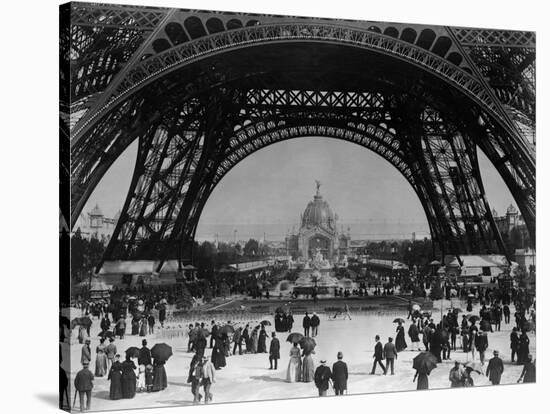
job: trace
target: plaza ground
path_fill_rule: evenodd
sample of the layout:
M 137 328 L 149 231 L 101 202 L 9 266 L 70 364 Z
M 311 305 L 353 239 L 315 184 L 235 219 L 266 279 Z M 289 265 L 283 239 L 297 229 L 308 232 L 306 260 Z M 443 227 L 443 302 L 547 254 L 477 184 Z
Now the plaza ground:
M 337 352 L 342 351 L 349 370 L 348 394 L 415 390 L 417 385 L 413 381 L 412 360 L 419 352 L 411 349 L 410 338 L 406 337 L 409 348 L 400 353 L 395 365 L 395 375 L 384 376 L 378 367 L 377 375 L 370 375 L 375 335 L 380 335 L 384 344 L 389 336 L 395 337 L 396 324 L 392 323 L 395 317 L 407 318 L 402 306 L 387 307 L 352 313 L 352 320 L 331 319 L 329 314 L 320 313 L 321 321 L 314 358 L 316 367 L 321 359 L 327 359 L 330 367 L 335 360 Z M 286 383 L 285 378 L 291 344 L 285 341 L 287 334 L 276 333 L 282 345 L 278 371 L 269 370 L 268 354 L 247 354 L 227 357 L 227 367 L 216 372 L 216 382 L 212 385 L 213 403 L 254 401 L 285 398 L 316 397 L 317 393 L 314 383 Z M 155 393 L 137 393 L 135 399 L 109 400 L 109 381 L 104 377 L 95 379 L 92 401 L 92 410 L 107 410 L 184 405 L 192 404 L 193 397 L 187 379 L 192 353 L 187 353 L 187 337 L 182 334 L 185 321 L 172 321 L 164 331 L 147 337 L 150 347 L 158 342 L 166 342 L 172 346 L 174 354 L 166 364 L 169 388 Z M 486 353 L 489 360 L 494 349 L 498 349 L 505 364 L 505 368 L 502 378 L 502 384 L 515 384 L 523 367 L 510 364 L 509 336 L 513 325 L 503 323 L 501 332 L 489 333 L 489 348 Z M 448 376 L 454 360 L 465 362 L 472 359 L 471 353 L 451 352 L 451 360 L 443 361 L 429 376 L 430 389 L 449 388 Z M 80 367 L 81 345 L 72 337 L 71 357 L 71 382 Z M 129 346 L 141 346 L 142 337 L 129 335 L 123 340 L 117 339 L 115 343 L 121 356 Z M 99 322 L 95 318 L 91 333 L 92 362 L 89 368 L 95 369 L 95 349 L 98 343 Z M 451 304 L 447 301 L 436 301 L 433 305 L 434 320 L 439 322 L 439 308 L 445 309 Z M 473 373 L 475 386 L 491 385 L 485 376 Z M 536 336 L 532 331 L 529 335 L 531 352 L 536 359 Z M 294 332 L 301 332 L 301 321 L 304 314 L 295 314 Z M 266 319 L 273 321 L 273 316 L 269 314 L 258 314 L 253 317 L 255 321 Z M 269 338 L 274 326 L 267 326 Z M 479 308 L 475 307 L 472 313 L 478 314 Z M 210 355 L 211 351 L 208 347 L 205 354 Z M 71 389 L 71 402 L 75 392 Z M 462 305 L 455 300 L 454 306 Z M 408 320 L 405 324 L 406 331 L 409 324 Z M 475 360 L 479 363 L 477 352 Z M 210 321 L 205 319 L 208 327 Z

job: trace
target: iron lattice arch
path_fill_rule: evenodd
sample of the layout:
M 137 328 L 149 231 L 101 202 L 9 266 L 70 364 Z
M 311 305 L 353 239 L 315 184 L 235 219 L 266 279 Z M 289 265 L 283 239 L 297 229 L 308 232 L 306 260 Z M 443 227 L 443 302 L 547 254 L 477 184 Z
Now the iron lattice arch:
M 309 135 L 331 137 L 355 143 L 377 153 L 397 168 L 418 195 L 441 253 L 461 254 L 505 251 L 485 196 L 477 159 L 478 148 L 488 156 L 512 192 L 534 240 L 535 206 L 534 139 L 528 140 L 534 124 L 534 39 L 533 33 L 352 21 L 335 22 L 320 19 L 119 6 L 74 4 L 68 12 L 74 17 L 70 33 L 62 33 L 62 76 L 71 79 L 72 102 L 62 90 L 62 131 L 70 131 L 71 173 L 71 227 L 75 222 L 89 196 L 115 159 L 136 139 L 139 143 L 136 166 L 122 213 L 103 260 L 157 260 L 159 270 L 166 258 L 188 259 L 200 213 L 213 189 L 238 162 L 260 149 L 283 140 Z

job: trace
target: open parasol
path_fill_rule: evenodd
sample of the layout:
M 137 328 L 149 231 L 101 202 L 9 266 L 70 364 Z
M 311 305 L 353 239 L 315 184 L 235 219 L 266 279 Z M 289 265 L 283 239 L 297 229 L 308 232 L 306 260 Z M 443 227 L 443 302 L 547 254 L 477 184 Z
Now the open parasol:
M 413 369 L 417 370 L 420 373 L 425 374 L 429 374 L 433 369 L 437 367 L 437 359 L 432 353 L 424 351 L 418 354 L 413 360 Z
M 474 323 L 480 320 L 480 317 L 476 315 L 471 315 L 473 316 L 469 316 L 468 319 L 471 323 Z
M 172 348 L 168 345 L 164 343 L 158 343 L 160 344 L 155 344 L 151 349 L 151 356 L 157 361 L 166 361 L 170 358 L 169 357 L 173 355 Z
M 266 320 L 262 320 L 261 323 L 262 324 L 266 326 L 270 326 L 272 325 L 270 321 Z
M 393 321 L 393 323 L 404 323 L 405 321 L 404 319 L 400 318 L 395 318 Z
M 136 347 L 129 347 L 125 352 L 127 357 L 133 358 L 137 358 L 139 357 L 140 349 Z
M 300 333 L 298 333 L 294 332 L 294 333 L 289 334 L 286 341 L 292 343 L 299 343 L 304 337 L 305 336 Z
M 108 330 L 106 331 L 102 331 L 97 335 L 100 337 L 105 338 L 109 338 L 114 337 L 114 333 L 112 331 Z
M 299 342 L 300 345 L 304 352 L 309 353 L 313 351 L 315 349 L 316 343 L 314 339 L 310 337 L 303 337 Z
M 421 307 L 419 306 L 421 305 L 415 304 L 412 306 L 412 310 L 415 311 L 420 311 Z

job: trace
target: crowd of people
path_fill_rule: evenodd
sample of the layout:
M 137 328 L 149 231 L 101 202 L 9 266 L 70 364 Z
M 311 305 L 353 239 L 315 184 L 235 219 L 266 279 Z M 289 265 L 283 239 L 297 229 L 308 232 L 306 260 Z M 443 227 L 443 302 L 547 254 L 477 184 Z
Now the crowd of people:
M 515 325 L 510 335 L 511 361 L 524 366 L 518 382 L 535 382 L 536 368 L 530 350 L 529 332 L 534 331 L 536 323 L 535 303 L 519 291 L 515 295 L 499 296 L 490 291 L 480 291 L 466 299 L 466 312 L 456 308 L 449 308 L 436 324 L 432 312 L 423 312 L 410 301 L 406 319 L 396 318 L 395 337 L 389 336 L 383 345 L 379 335 L 375 336 L 371 376 L 381 367 L 383 375 L 395 375 L 397 361 L 401 352 L 407 350 L 432 354 L 436 364 L 451 359 L 451 351 L 471 354 L 471 364 L 456 361 L 448 376 L 452 388 L 474 386 L 473 372 L 483 371 L 492 384 L 499 384 L 505 367 L 498 350 L 493 350 L 493 357 L 487 361 L 485 353 L 489 347 L 490 333 L 501 331 L 501 325 Z M 76 375 L 74 384 L 80 396 L 81 410 L 90 409 L 94 378 L 106 377 L 110 381 L 109 398 L 113 400 L 132 398 L 139 392 L 156 392 L 167 388 L 165 361 L 153 359 L 145 338 L 137 355 L 126 354 L 123 360 L 117 351 L 116 341 L 125 339 L 127 315 L 131 315 L 131 335 L 144 337 L 155 333 L 155 326 L 163 324 L 166 314 L 161 318 L 161 311 L 167 303 L 166 297 L 161 294 L 148 301 L 139 298 L 134 301 L 121 300 L 124 305 L 115 306 L 102 302 L 88 304 L 87 312 L 98 318 L 100 328 L 99 343 L 95 349 L 95 363 L 91 369 L 93 355 L 88 327 L 85 323 L 78 327 L 78 341 L 83 344 L 81 352 L 82 369 Z M 187 351 L 194 354 L 189 367 L 187 381 L 190 385 L 194 403 L 213 401 L 212 386 L 216 381 L 216 372 L 227 366 L 227 358 L 233 355 L 266 354 L 270 370 L 278 370 L 281 346 L 276 333 L 290 333 L 296 329 L 294 315 L 287 309 L 279 309 L 274 315 L 274 331 L 269 335 L 266 328 L 272 324 L 268 321 L 250 321 L 237 324 L 227 321 L 197 322 L 188 326 Z M 331 387 L 336 395 L 341 395 L 347 390 L 348 370 L 342 352 L 338 352 L 336 361 L 331 368 L 323 358 L 316 367 L 312 357 L 313 349 L 300 348 L 298 342 L 292 342 L 285 378 L 287 382 L 313 382 L 320 396 L 325 396 Z M 303 337 L 312 339 L 318 337 L 321 321 L 318 314 L 306 312 L 302 320 Z M 429 372 L 417 370 L 413 379 L 417 384 L 417 389 L 429 389 Z M 479 315 L 472 314 L 470 306 L 474 300 L 480 300 Z M 342 314 L 352 319 L 347 304 Z M 513 322 L 510 307 L 512 302 L 514 306 Z M 474 365 L 477 358 L 482 368 Z

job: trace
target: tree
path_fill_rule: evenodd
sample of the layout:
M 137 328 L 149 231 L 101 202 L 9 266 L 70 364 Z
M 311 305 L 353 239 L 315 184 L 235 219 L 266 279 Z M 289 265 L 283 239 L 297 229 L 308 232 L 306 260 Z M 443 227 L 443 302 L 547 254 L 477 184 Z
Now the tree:
M 247 242 L 244 247 L 244 254 L 247 256 L 253 256 L 259 253 L 259 242 L 251 238 Z

